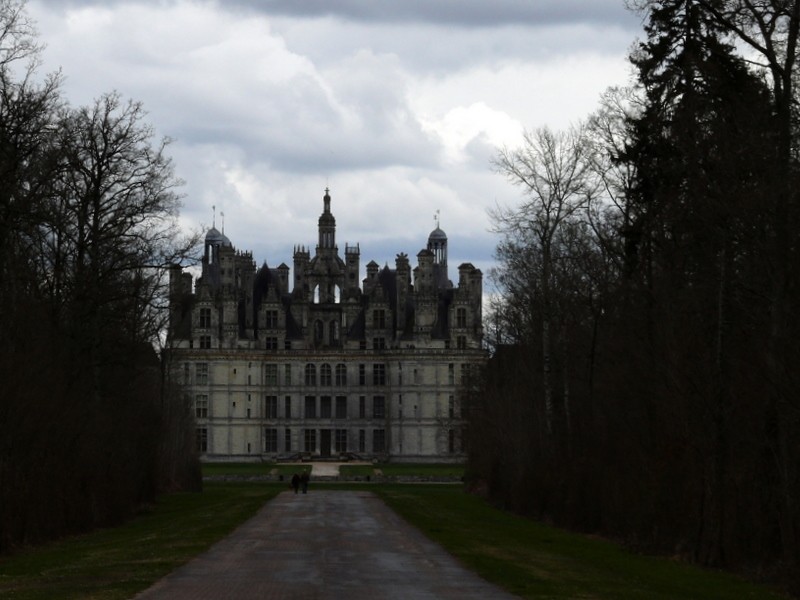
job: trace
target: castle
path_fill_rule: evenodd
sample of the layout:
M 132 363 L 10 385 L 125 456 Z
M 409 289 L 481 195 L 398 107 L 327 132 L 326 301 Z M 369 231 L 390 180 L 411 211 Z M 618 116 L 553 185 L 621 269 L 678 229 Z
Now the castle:
M 225 235 L 212 226 L 205 238 L 201 275 L 196 279 L 176 265 L 171 271 L 169 345 L 174 372 L 193 402 L 197 425 L 197 446 L 205 460 L 272 460 L 299 456 L 359 458 L 404 461 L 458 461 L 464 458 L 459 384 L 486 360 L 482 344 L 482 272 L 467 262 L 459 266 L 457 286 L 448 279 L 447 236 L 437 225 L 417 257 L 417 266 L 412 269 L 407 254 L 397 253 L 394 270 L 369 261 L 365 279 L 360 280 L 360 247 L 346 244 L 343 259 L 336 244 L 336 221 L 331 211 L 331 196 L 326 188 L 314 257 L 304 246 L 295 246 L 292 273 L 286 264 L 256 267 L 252 253 L 237 251 Z

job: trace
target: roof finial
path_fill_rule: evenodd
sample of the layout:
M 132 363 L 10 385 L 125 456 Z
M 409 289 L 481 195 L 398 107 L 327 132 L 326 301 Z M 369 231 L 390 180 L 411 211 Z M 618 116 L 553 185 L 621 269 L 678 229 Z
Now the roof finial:
M 222 233 L 224 236 L 224 218 L 225 216 L 223 211 L 220 212 L 220 213 L 222 220 Z
M 212 205 L 212 228 L 215 228 L 216 208 L 215 205 Z
M 439 228 L 440 216 L 440 211 L 438 208 L 434 217 L 436 225 L 436 228 Z

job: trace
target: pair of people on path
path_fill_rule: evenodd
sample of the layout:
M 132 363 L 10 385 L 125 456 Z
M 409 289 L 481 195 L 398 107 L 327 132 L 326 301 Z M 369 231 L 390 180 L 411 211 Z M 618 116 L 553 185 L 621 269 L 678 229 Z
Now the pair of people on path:
M 309 478 L 309 473 L 304 470 L 300 476 L 296 473 L 292 475 L 291 481 L 291 485 L 296 495 L 298 492 L 298 488 L 301 488 L 303 495 L 307 493 Z

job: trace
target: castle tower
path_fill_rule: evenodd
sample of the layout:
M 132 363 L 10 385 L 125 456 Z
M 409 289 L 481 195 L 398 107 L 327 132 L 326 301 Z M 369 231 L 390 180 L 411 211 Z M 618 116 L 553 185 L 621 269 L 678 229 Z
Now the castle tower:
M 358 244 L 354 246 L 346 245 L 345 250 L 346 276 L 345 289 L 349 292 L 357 291 L 359 287 L 360 253 L 360 248 Z
M 317 254 L 332 253 L 336 253 L 337 249 L 335 239 L 336 222 L 334 217 L 330 210 L 331 199 L 328 188 L 326 188 L 324 198 L 324 210 L 318 221 L 318 230 L 319 236 L 317 250 Z
M 306 278 L 307 270 L 310 259 L 310 255 L 307 249 L 303 246 L 294 246 L 293 263 L 294 281 L 292 293 L 296 296 L 305 298 L 307 291 L 307 285 Z
M 439 226 L 439 218 L 437 213 L 436 220 L 437 224 L 436 228 L 431 232 L 428 238 L 427 249 L 432 252 L 433 256 L 434 284 L 437 288 L 443 289 L 449 286 L 447 260 L 447 235 Z

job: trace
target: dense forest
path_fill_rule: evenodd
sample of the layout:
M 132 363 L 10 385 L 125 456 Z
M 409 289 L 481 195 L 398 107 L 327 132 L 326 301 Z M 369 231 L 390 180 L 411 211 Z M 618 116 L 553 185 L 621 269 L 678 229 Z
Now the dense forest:
M 698 563 L 789 576 L 800 591 L 800 318 L 800 201 L 796 80 L 800 18 L 800 0 L 639 0 L 634 8 L 642 13 L 645 30 L 629 54 L 635 74 L 629 88 L 608 89 L 594 115 L 566 131 L 532 130 L 521 147 L 498 151 L 495 169 L 523 191 L 519 206 L 498 206 L 491 216 L 500 239 L 492 279 L 496 287 L 486 328 L 494 353 L 485 374 L 474 382 L 469 396 L 469 477 L 503 506 L 571 527 L 619 539 L 642 551 L 664 553 Z
M 183 260 L 195 243 L 177 231 L 178 186 L 163 142 L 156 142 L 140 105 L 111 92 L 87 107 L 71 107 L 60 91 L 60 74 L 40 75 L 37 70 L 41 49 L 20 0 L 0 0 L 0 341 L 0 382 L 0 553 L 22 545 L 125 520 L 162 490 L 197 487 L 200 483 L 191 409 L 165 375 L 169 371 L 156 350 L 163 326 L 165 273 L 170 264 Z

